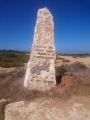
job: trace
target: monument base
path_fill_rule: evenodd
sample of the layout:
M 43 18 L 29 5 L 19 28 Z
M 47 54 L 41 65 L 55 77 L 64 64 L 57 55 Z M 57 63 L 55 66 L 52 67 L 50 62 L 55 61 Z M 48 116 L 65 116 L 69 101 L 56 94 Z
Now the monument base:
M 24 86 L 25 87 L 29 89 L 30 90 L 37 90 L 44 91 L 49 90 L 56 86 L 55 75 L 53 73 L 55 73 L 55 69 L 53 64 L 53 67 L 51 63 L 52 68 L 51 66 L 50 68 L 50 71 L 49 72 L 53 74 L 51 74 L 49 75 L 47 71 L 41 71 L 39 75 L 36 74 L 32 75 L 33 74 L 29 71 L 31 70 L 29 66 L 30 66 L 30 62 L 29 60 L 28 64 L 25 77 Z

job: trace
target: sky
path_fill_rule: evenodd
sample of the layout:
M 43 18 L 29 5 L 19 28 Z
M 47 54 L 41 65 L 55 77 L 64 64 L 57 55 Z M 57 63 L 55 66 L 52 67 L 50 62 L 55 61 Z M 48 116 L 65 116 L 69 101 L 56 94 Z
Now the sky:
M 36 22 L 37 17 L 37 13 L 38 9 L 46 7 L 49 9 L 53 16 L 54 20 L 54 36 L 56 51 L 62 53 L 90 53 L 90 0 L 0 0 L 0 49 L 10 50 L 14 50 L 31 51 L 32 44 L 33 42 L 34 30 Z

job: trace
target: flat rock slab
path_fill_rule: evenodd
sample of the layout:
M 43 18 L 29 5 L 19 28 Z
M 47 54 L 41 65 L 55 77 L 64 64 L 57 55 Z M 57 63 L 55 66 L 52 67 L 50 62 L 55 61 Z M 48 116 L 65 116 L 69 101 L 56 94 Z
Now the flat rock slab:
M 81 100 L 78 101 L 78 102 L 74 102 L 76 101 L 72 99 L 67 101 L 68 102 L 64 102 L 59 100 L 54 100 L 50 99 L 46 100 L 42 100 L 39 98 L 38 102 L 37 100 L 33 102 L 25 102 L 23 101 L 12 103 L 6 106 L 5 113 L 5 120 L 90 120 L 90 98 L 86 99 L 89 100 L 83 103 L 84 104 L 80 103 Z M 87 102 L 87 106 L 85 103 Z M 82 99 L 81 97 L 80 99 Z

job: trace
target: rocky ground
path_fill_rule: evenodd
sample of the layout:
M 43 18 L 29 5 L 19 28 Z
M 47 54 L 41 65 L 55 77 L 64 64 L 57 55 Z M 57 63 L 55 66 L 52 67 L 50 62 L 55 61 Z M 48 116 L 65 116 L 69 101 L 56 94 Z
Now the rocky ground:
M 39 98 L 32 101 L 27 101 L 29 102 L 22 101 L 14 103 L 12 103 L 6 106 L 5 113 L 5 120 L 90 120 L 90 96 L 86 97 L 78 96 L 79 97 L 75 96 L 72 96 L 72 98 L 67 100 L 68 101 L 64 101 L 59 99 L 53 98 L 55 99 L 49 99 L 51 98 L 46 99 L 45 97 L 43 98 Z

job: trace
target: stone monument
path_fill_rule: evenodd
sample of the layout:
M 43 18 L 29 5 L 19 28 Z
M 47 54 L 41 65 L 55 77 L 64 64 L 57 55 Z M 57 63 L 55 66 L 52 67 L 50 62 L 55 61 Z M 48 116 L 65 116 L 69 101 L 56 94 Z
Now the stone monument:
M 54 26 L 53 17 L 49 10 L 45 7 L 46 8 L 39 9 L 38 11 L 36 24 L 34 34 L 34 38 L 33 42 L 32 49 L 29 62 L 28 63 L 28 64 L 25 77 L 24 86 L 31 90 L 33 89 L 45 91 L 50 89 L 56 85 L 55 74 L 55 66 L 56 52 L 54 42 Z

